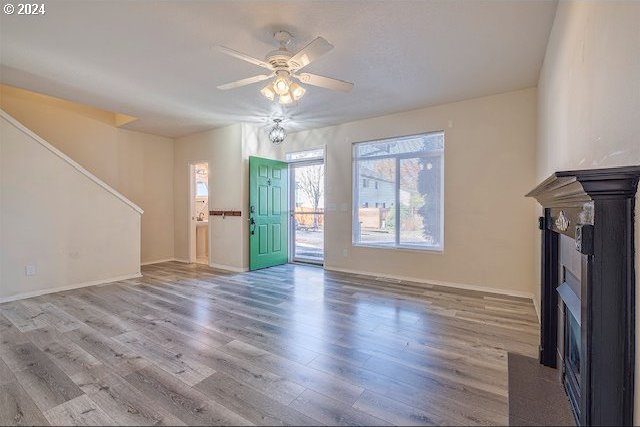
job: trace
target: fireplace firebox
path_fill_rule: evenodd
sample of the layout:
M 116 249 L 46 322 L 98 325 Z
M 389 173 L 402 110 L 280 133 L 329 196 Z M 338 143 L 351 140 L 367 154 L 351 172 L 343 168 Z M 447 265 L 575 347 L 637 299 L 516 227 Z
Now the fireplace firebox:
M 540 364 L 559 369 L 559 376 L 564 386 L 578 425 L 633 425 L 633 407 L 635 351 L 635 333 L 634 207 L 640 170 L 640 166 L 557 172 L 529 193 L 528 197 L 534 197 L 544 207 L 544 216 L 540 218 L 541 240 L 541 319 Z
M 564 359 L 563 382 L 575 413 L 576 419 L 579 420 L 580 382 L 580 326 L 574 315 L 569 311 L 565 311 L 565 326 Z
M 566 391 L 577 422 L 580 418 L 580 405 L 581 385 L 580 381 L 581 361 L 581 320 L 580 281 L 575 275 L 571 273 L 570 268 L 575 268 L 575 258 L 567 254 L 571 249 L 564 240 L 570 240 L 569 245 L 575 241 L 562 236 L 560 243 L 560 263 L 562 282 L 557 290 L 560 298 L 559 307 L 559 319 L 558 364 L 561 368 L 561 379 Z

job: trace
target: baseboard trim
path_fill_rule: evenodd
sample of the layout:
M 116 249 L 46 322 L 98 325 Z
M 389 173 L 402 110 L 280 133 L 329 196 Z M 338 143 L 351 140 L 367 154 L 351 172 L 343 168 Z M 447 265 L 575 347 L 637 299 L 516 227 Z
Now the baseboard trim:
M 166 262 L 177 261 L 176 258 L 165 258 L 163 259 L 159 259 L 157 260 L 144 262 L 139 265 L 143 266 L 149 265 Z
M 363 271 L 326 266 L 325 265 L 325 270 L 338 272 L 368 276 L 375 278 L 378 277 L 388 279 L 412 282 L 420 284 L 426 284 L 470 290 L 503 295 L 514 297 L 529 299 L 533 300 L 533 294 L 528 292 L 509 290 L 498 288 L 487 287 L 476 285 L 458 283 L 435 280 L 421 279 L 413 277 L 379 273 L 375 273 Z
M 52 293 L 99 285 L 114 282 L 142 277 L 142 273 L 137 273 L 133 274 L 125 275 L 85 282 L 69 285 L 53 288 L 44 289 L 28 292 L 21 293 L 7 297 L 0 297 L 0 303 L 8 302 L 30 298 Z
M 213 268 L 235 272 L 241 273 L 249 271 L 248 270 L 248 268 L 243 268 L 231 266 L 220 264 L 215 263 L 211 263 L 208 265 L 212 268 Z

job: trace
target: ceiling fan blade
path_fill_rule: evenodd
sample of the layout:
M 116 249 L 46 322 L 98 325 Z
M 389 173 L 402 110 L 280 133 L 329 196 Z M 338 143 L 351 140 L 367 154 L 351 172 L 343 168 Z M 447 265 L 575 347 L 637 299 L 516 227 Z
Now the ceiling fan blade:
M 267 69 L 272 70 L 272 66 L 268 63 L 259 59 L 250 56 L 227 47 L 219 45 L 215 45 L 216 49 L 223 53 L 228 55 L 262 67 Z
M 295 70 L 299 70 L 331 50 L 334 46 L 322 37 L 318 37 L 312 41 L 288 60 L 289 67 Z
M 229 83 L 217 86 L 218 89 L 223 90 L 227 90 L 236 88 L 266 80 L 274 76 L 273 74 L 269 75 L 263 75 L 259 75 L 255 76 Z
M 301 73 L 301 74 L 293 76 L 303 83 L 315 86 L 317 86 L 333 90 L 345 92 L 349 92 L 353 88 L 354 84 L 346 81 L 335 79 L 313 74 L 307 73 Z

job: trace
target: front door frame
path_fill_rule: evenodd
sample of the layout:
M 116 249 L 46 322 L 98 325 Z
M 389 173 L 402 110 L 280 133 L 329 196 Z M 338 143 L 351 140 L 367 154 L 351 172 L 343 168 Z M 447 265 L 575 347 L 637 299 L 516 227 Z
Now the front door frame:
M 325 197 L 325 206 L 326 202 L 327 173 L 326 170 L 326 144 L 316 149 L 322 148 L 323 152 L 322 158 L 315 158 L 307 160 L 294 160 L 288 161 L 289 165 L 289 195 L 288 199 L 289 209 L 289 262 L 293 263 L 316 264 L 314 265 L 324 266 L 326 254 L 326 234 L 323 238 L 323 257 L 322 261 L 318 261 L 305 258 L 295 258 L 295 172 L 292 170 L 299 166 L 305 166 L 321 164 L 324 166 L 323 189 L 323 193 Z M 326 208 L 321 214 L 323 214 L 324 228 L 323 235 L 326 231 Z M 309 151 L 314 149 L 300 150 L 303 151 Z

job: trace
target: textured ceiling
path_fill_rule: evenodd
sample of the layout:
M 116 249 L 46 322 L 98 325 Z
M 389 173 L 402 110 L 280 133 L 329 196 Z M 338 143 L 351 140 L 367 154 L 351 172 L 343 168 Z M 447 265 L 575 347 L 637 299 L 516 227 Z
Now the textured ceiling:
M 554 1 L 453 1 L 207 1 L 47 1 L 45 16 L 0 15 L 0 81 L 10 85 L 138 117 L 128 128 L 166 136 L 179 136 L 241 121 L 264 122 L 280 108 L 259 95 L 260 83 L 223 93 L 216 85 L 262 73 L 261 68 L 227 56 L 211 48 L 218 43 L 260 58 L 277 46 L 271 35 L 281 28 L 295 35 L 298 49 L 319 34 L 335 45 L 335 49 L 304 70 L 356 83 L 352 93 L 334 92 L 311 86 L 300 103 L 285 110 L 290 129 L 311 128 L 528 87 L 536 85 L 556 7 Z

